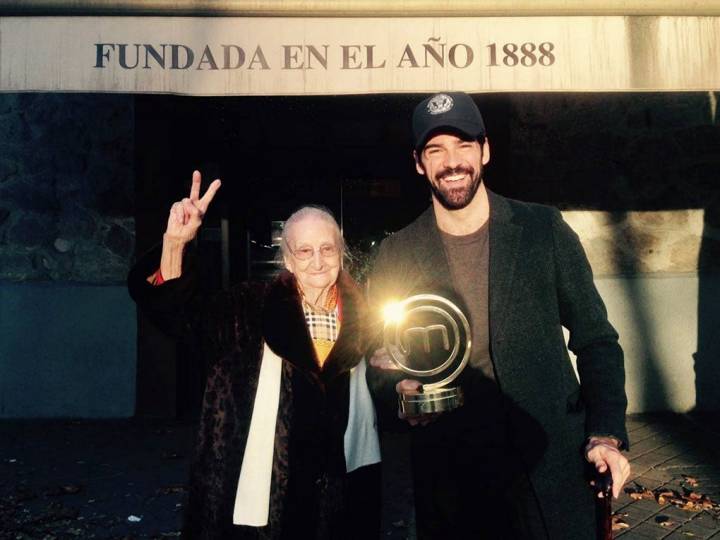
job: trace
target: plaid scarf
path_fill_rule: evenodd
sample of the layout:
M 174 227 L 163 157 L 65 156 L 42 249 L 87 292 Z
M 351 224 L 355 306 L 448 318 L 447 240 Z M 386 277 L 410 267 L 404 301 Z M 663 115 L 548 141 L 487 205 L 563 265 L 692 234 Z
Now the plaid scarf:
M 330 352 L 338 336 L 341 322 L 341 312 L 337 285 L 334 285 L 328 292 L 327 299 L 322 307 L 311 305 L 303 294 L 302 301 L 302 306 L 306 322 L 314 347 L 319 365 L 322 367 Z

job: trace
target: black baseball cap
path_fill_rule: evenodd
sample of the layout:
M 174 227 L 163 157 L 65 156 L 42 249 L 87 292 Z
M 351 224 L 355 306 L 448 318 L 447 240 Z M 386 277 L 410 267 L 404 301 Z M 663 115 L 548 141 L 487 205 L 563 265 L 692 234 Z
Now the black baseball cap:
M 412 123 L 414 147 L 418 152 L 422 149 L 432 134 L 437 131 L 444 128 L 459 132 L 473 139 L 483 139 L 486 134 L 484 122 L 480 112 L 471 96 L 462 92 L 448 92 L 436 94 L 425 99 L 417 105 L 413 113 Z

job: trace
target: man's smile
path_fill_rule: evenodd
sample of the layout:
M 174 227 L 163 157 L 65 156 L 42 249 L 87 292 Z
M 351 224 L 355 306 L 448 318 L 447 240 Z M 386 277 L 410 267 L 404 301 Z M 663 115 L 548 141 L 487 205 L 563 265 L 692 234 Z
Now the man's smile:
M 464 179 L 468 176 L 466 173 L 464 173 L 460 174 L 448 175 L 441 178 L 441 181 L 444 182 L 452 183 L 457 182 Z

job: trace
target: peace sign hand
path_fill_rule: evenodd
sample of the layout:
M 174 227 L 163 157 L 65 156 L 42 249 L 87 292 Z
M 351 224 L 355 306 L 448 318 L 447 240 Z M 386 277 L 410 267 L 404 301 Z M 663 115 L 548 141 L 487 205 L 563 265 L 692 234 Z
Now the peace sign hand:
M 166 231 L 163 237 L 162 253 L 160 264 L 160 274 L 164 281 L 177 278 L 182 274 L 182 263 L 184 248 L 186 244 L 194 239 L 201 224 L 207 210 L 221 184 L 219 179 L 214 180 L 208 188 L 204 195 L 200 198 L 201 174 L 197 170 L 193 172 L 190 196 L 174 203 L 171 208 Z M 148 282 L 154 283 L 154 276 L 148 276 Z
M 195 170 L 192 176 L 192 183 L 189 197 L 176 202 L 171 207 L 165 234 L 167 239 L 182 245 L 186 244 L 194 239 L 210 204 L 221 185 L 221 181 L 217 179 L 212 182 L 202 197 L 200 197 L 201 177 L 200 171 Z

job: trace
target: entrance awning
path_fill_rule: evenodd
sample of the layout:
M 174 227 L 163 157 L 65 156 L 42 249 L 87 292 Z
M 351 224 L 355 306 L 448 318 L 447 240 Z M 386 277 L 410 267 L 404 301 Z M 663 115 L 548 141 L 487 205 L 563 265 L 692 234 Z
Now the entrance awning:
M 0 15 L 0 91 L 171 93 L 193 95 L 318 95 L 432 92 L 440 89 L 473 92 L 599 91 L 677 91 L 720 89 L 720 1 L 607 1 L 567 2 L 533 1 L 451 2 L 357 0 L 353 2 L 265 1 L 173 1 L 26 1 L 4 2 Z

